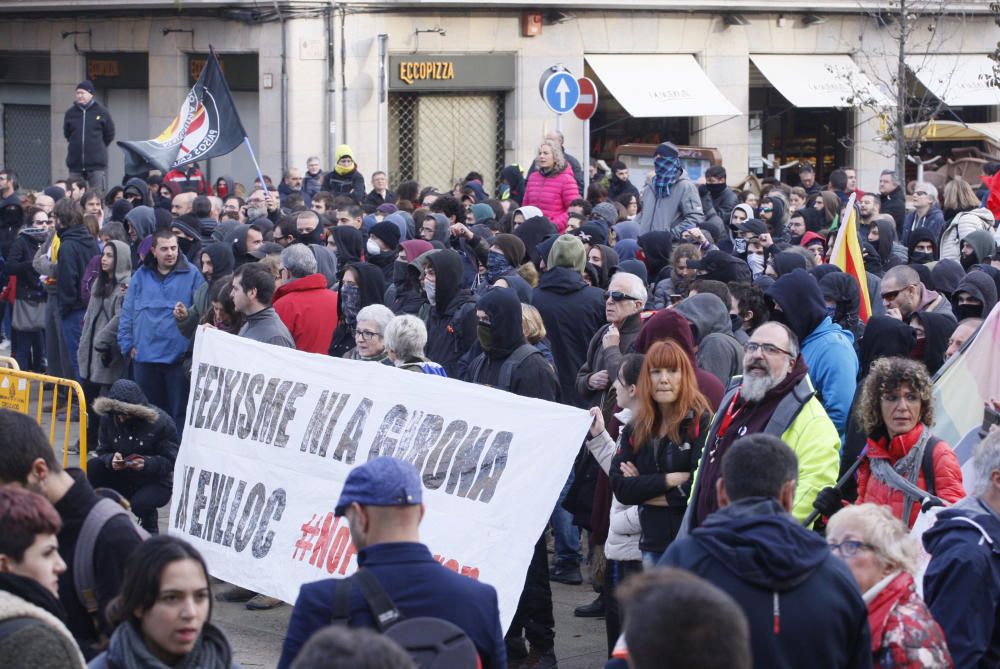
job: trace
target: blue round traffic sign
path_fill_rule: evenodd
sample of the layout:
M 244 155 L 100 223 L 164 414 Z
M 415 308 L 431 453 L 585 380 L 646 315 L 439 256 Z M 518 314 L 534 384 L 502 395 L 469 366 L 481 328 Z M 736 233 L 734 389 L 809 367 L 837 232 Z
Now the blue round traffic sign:
M 562 114 L 569 112 L 577 105 L 580 94 L 579 84 L 574 76 L 569 71 L 560 71 L 552 74 L 545 81 L 542 87 L 542 97 L 547 106 L 555 113 Z

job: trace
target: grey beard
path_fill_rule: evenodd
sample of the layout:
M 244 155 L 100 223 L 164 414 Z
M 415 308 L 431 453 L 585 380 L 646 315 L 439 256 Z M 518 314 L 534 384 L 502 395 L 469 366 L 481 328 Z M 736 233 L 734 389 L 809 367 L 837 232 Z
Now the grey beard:
M 769 373 L 764 376 L 756 376 L 744 375 L 740 389 L 740 396 L 745 400 L 751 402 L 759 402 L 769 390 L 776 386 L 779 381 L 775 379 Z
M 267 217 L 267 208 L 248 207 L 246 211 L 247 211 L 247 220 L 252 221 L 258 218 Z

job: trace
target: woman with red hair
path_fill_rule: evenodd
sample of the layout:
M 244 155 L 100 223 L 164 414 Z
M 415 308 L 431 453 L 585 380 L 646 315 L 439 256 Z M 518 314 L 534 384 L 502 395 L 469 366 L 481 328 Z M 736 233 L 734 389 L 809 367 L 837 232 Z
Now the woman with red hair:
M 637 386 L 638 406 L 632 423 L 625 428 L 609 472 L 611 485 L 616 498 L 624 504 L 640 505 L 639 519 L 642 531 L 639 545 L 645 566 L 654 565 L 675 537 L 680 528 L 687 504 L 693 472 L 697 465 L 711 416 L 710 404 L 699 390 L 694 366 L 685 350 L 672 339 L 655 343 L 647 352 Z

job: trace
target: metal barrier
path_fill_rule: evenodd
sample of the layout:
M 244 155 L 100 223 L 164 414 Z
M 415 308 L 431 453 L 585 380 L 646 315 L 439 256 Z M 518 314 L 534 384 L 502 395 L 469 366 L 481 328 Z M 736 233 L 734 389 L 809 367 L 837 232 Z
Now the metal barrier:
M 86 472 L 87 464 L 87 407 L 83 390 L 77 381 L 68 379 L 19 370 L 15 361 L 12 368 L 2 368 L 3 364 L 8 364 L 8 359 L 0 357 L 0 408 L 6 409 L 33 416 L 47 433 L 50 443 L 56 448 L 57 425 L 61 417 L 64 423 L 62 434 L 62 465 L 67 467 L 72 424 L 77 421 L 79 430 L 79 455 L 81 468 Z M 78 419 L 73 421 L 73 409 L 77 409 Z

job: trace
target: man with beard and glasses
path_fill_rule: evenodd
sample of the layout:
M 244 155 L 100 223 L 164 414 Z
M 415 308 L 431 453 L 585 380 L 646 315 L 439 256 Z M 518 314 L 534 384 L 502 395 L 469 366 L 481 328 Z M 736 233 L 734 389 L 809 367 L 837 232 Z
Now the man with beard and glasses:
M 799 463 L 799 474 L 792 513 L 800 522 L 809 515 L 817 492 L 835 482 L 838 474 L 840 440 L 836 428 L 823 408 L 808 377 L 808 369 L 801 356 L 798 339 L 786 325 L 768 321 L 756 329 L 745 347 L 742 376 L 733 379 L 709 430 L 684 520 L 684 526 L 689 530 L 700 526 L 706 517 L 720 508 L 716 492 L 716 482 L 721 475 L 722 458 L 731 444 L 742 436 L 761 432 L 779 437 L 794 451 Z

